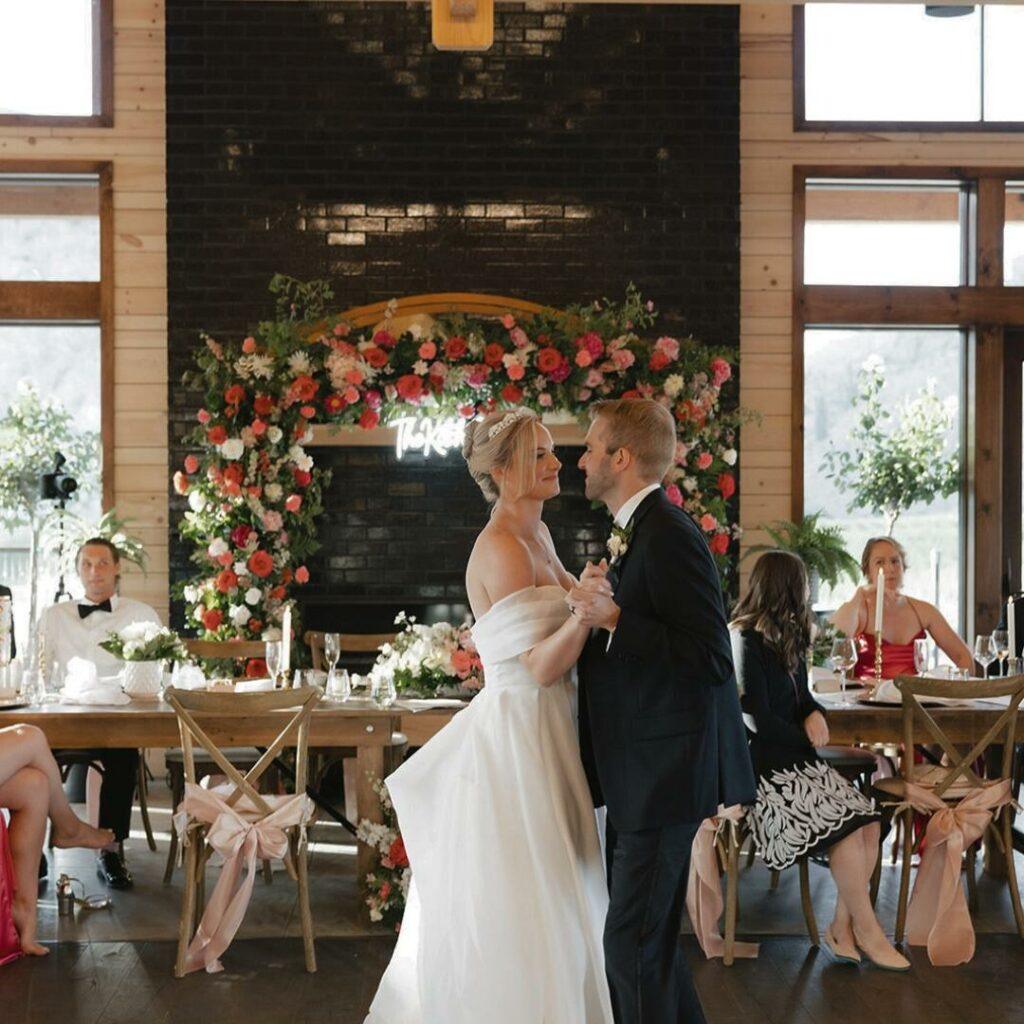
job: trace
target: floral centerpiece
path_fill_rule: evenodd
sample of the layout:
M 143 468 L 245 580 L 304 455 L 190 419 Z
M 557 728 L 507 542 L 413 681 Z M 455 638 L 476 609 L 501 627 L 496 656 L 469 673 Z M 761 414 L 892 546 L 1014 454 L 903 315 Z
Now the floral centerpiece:
M 415 618 L 400 612 L 394 621 L 399 630 L 393 642 L 383 645 L 370 673 L 371 682 L 383 678 L 392 678 L 397 692 L 415 695 L 451 695 L 477 691 L 483 686 L 483 671 L 480 659 L 472 640 L 469 626 L 455 626 L 445 621 L 430 626 L 417 623 Z
M 124 662 L 122 673 L 122 685 L 126 694 L 138 697 L 156 697 L 160 692 L 165 662 L 185 660 L 187 654 L 176 632 L 157 623 L 149 622 L 135 622 L 109 634 L 107 639 L 100 642 L 99 646 Z
M 372 785 L 380 800 L 384 819 L 384 823 L 375 823 L 365 819 L 360 821 L 357 830 L 357 837 L 380 854 L 379 868 L 365 877 L 366 904 L 372 921 L 386 923 L 399 931 L 411 877 L 409 861 L 397 823 L 396 815 L 385 784 L 377 778 Z

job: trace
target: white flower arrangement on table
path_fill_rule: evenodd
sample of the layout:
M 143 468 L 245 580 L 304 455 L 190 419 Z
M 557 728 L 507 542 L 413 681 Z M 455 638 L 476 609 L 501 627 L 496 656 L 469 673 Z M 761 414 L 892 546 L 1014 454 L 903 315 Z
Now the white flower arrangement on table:
M 440 622 L 430 626 L 417 623 L 415 618 L 400 612 L 395 621 L 399 631 L 393 643 L 383 645 L 370 673 L 371 681 L 391 677 L 399 693 L 418 693 L 426 695 L 454 694 L 479 691 L 483 684 L 483 673 L 481 661 L 472 641 L 469 627 Z
M 189 656 L 176 632 L 157 623 L 147 622 L 133 622 L 118 631 L 110 632 L 107 640 L 100 642 L 99 646 L 119 659 L 126 661 L 182 661 Z

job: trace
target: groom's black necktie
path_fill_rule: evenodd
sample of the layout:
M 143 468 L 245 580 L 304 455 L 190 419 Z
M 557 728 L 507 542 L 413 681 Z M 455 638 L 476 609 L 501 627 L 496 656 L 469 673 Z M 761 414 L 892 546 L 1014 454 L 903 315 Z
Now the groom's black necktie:
M 111 612 L 112 608 L 110 600 L 108 599 L 97 604 L 83 604 L 79 603 L 77 607 L 80 618 L 83 620 L 93 613 L 99 611 Z

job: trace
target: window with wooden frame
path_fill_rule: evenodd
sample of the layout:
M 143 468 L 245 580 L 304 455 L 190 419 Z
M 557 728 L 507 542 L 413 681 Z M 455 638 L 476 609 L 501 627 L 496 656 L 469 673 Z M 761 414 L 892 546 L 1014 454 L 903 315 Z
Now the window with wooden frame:
M 0 396 L 0 464 L 6 481 L 22 473 L 17 490 L 37 493 L 39 470 L 50 471 L 58 450 L 70 459 L 66 469 L 79 480 L 68 510 L 93 523 L 113 500 L 113 252 L 111 166 L 106 163 L 0 163 L 0 364 L 4 386 Z M 0 581 L 14 590 L 19 648 L 27 639 L 31 550 L 41 554 L 38 601 L 51 601 L 59 567 L 48 555 L 49 542 L 8 500 L 0 509 Z M 35 518 L 36 528 L 42 521 L 45 505 Z
M 113 125 L 113 0 L 11 0 L 0 4 L 0 125 L 107 127 Z
M 913 572 L 908 583 L 911 592 L 932 600 L 935 568 L 932 549 L 940 550 L 939 599 L 945 613 L 966 634 L 995 628 L 1006 591 L 1021 584 L 1021 474 L 1010 465 L 1021 444 L 1020 402 L 1013 399 L 1017 370 L 1010 367 L 1024 323 L 1024 287 L 1007 283 L 1003 257 L 1015 229 L 1011 211 L 1021 169 L 955 168 L 796 167 L 794 173 L 793 417 L 792 486 L 794 518 L 825 507 L 826 516 L 842 522 L 854 493 L 837 493 L 826 458 L 830 443 L 849 449 L 857 388 L 881 386 L 881 406 L 893 415 L 885 430 L 897 426 L 907 404 L 927 393 L 929 382 L 946 415 L 944 457 L 958 450 L 962 468 L 961 493 L 903 514 L 894 535 L 910 543 Z M 885 517 L 864 512 L 873 532 L 885 533 Z M 851 546 L 864 539 L 845 521 Z M 910 409 L 905 418 L 912 427 L 921 411 Z
M 1019 58 L 1020 40 L 1024 34 L 1024 5 L 930 6 L 918 4 L 811 3 L 793 7 L 793 68 L 794 130 L 799 131 L 963 132 L 1024 130 L 1024 69 Z

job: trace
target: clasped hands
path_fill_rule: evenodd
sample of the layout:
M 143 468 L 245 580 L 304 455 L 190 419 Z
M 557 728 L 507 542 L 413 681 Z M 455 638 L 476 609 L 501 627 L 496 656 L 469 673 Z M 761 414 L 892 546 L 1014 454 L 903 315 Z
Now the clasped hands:
M 582 624 L 590 628 L 598 627 L 613 631 L 618 622 L 620 609 L 612 597 L 612 587 L 607 578 L 608 564 L 603 558 L 599 564 L 594 564 L 588 561 L 577 583 L 567 592 L 566 601 L 574 617 Z

